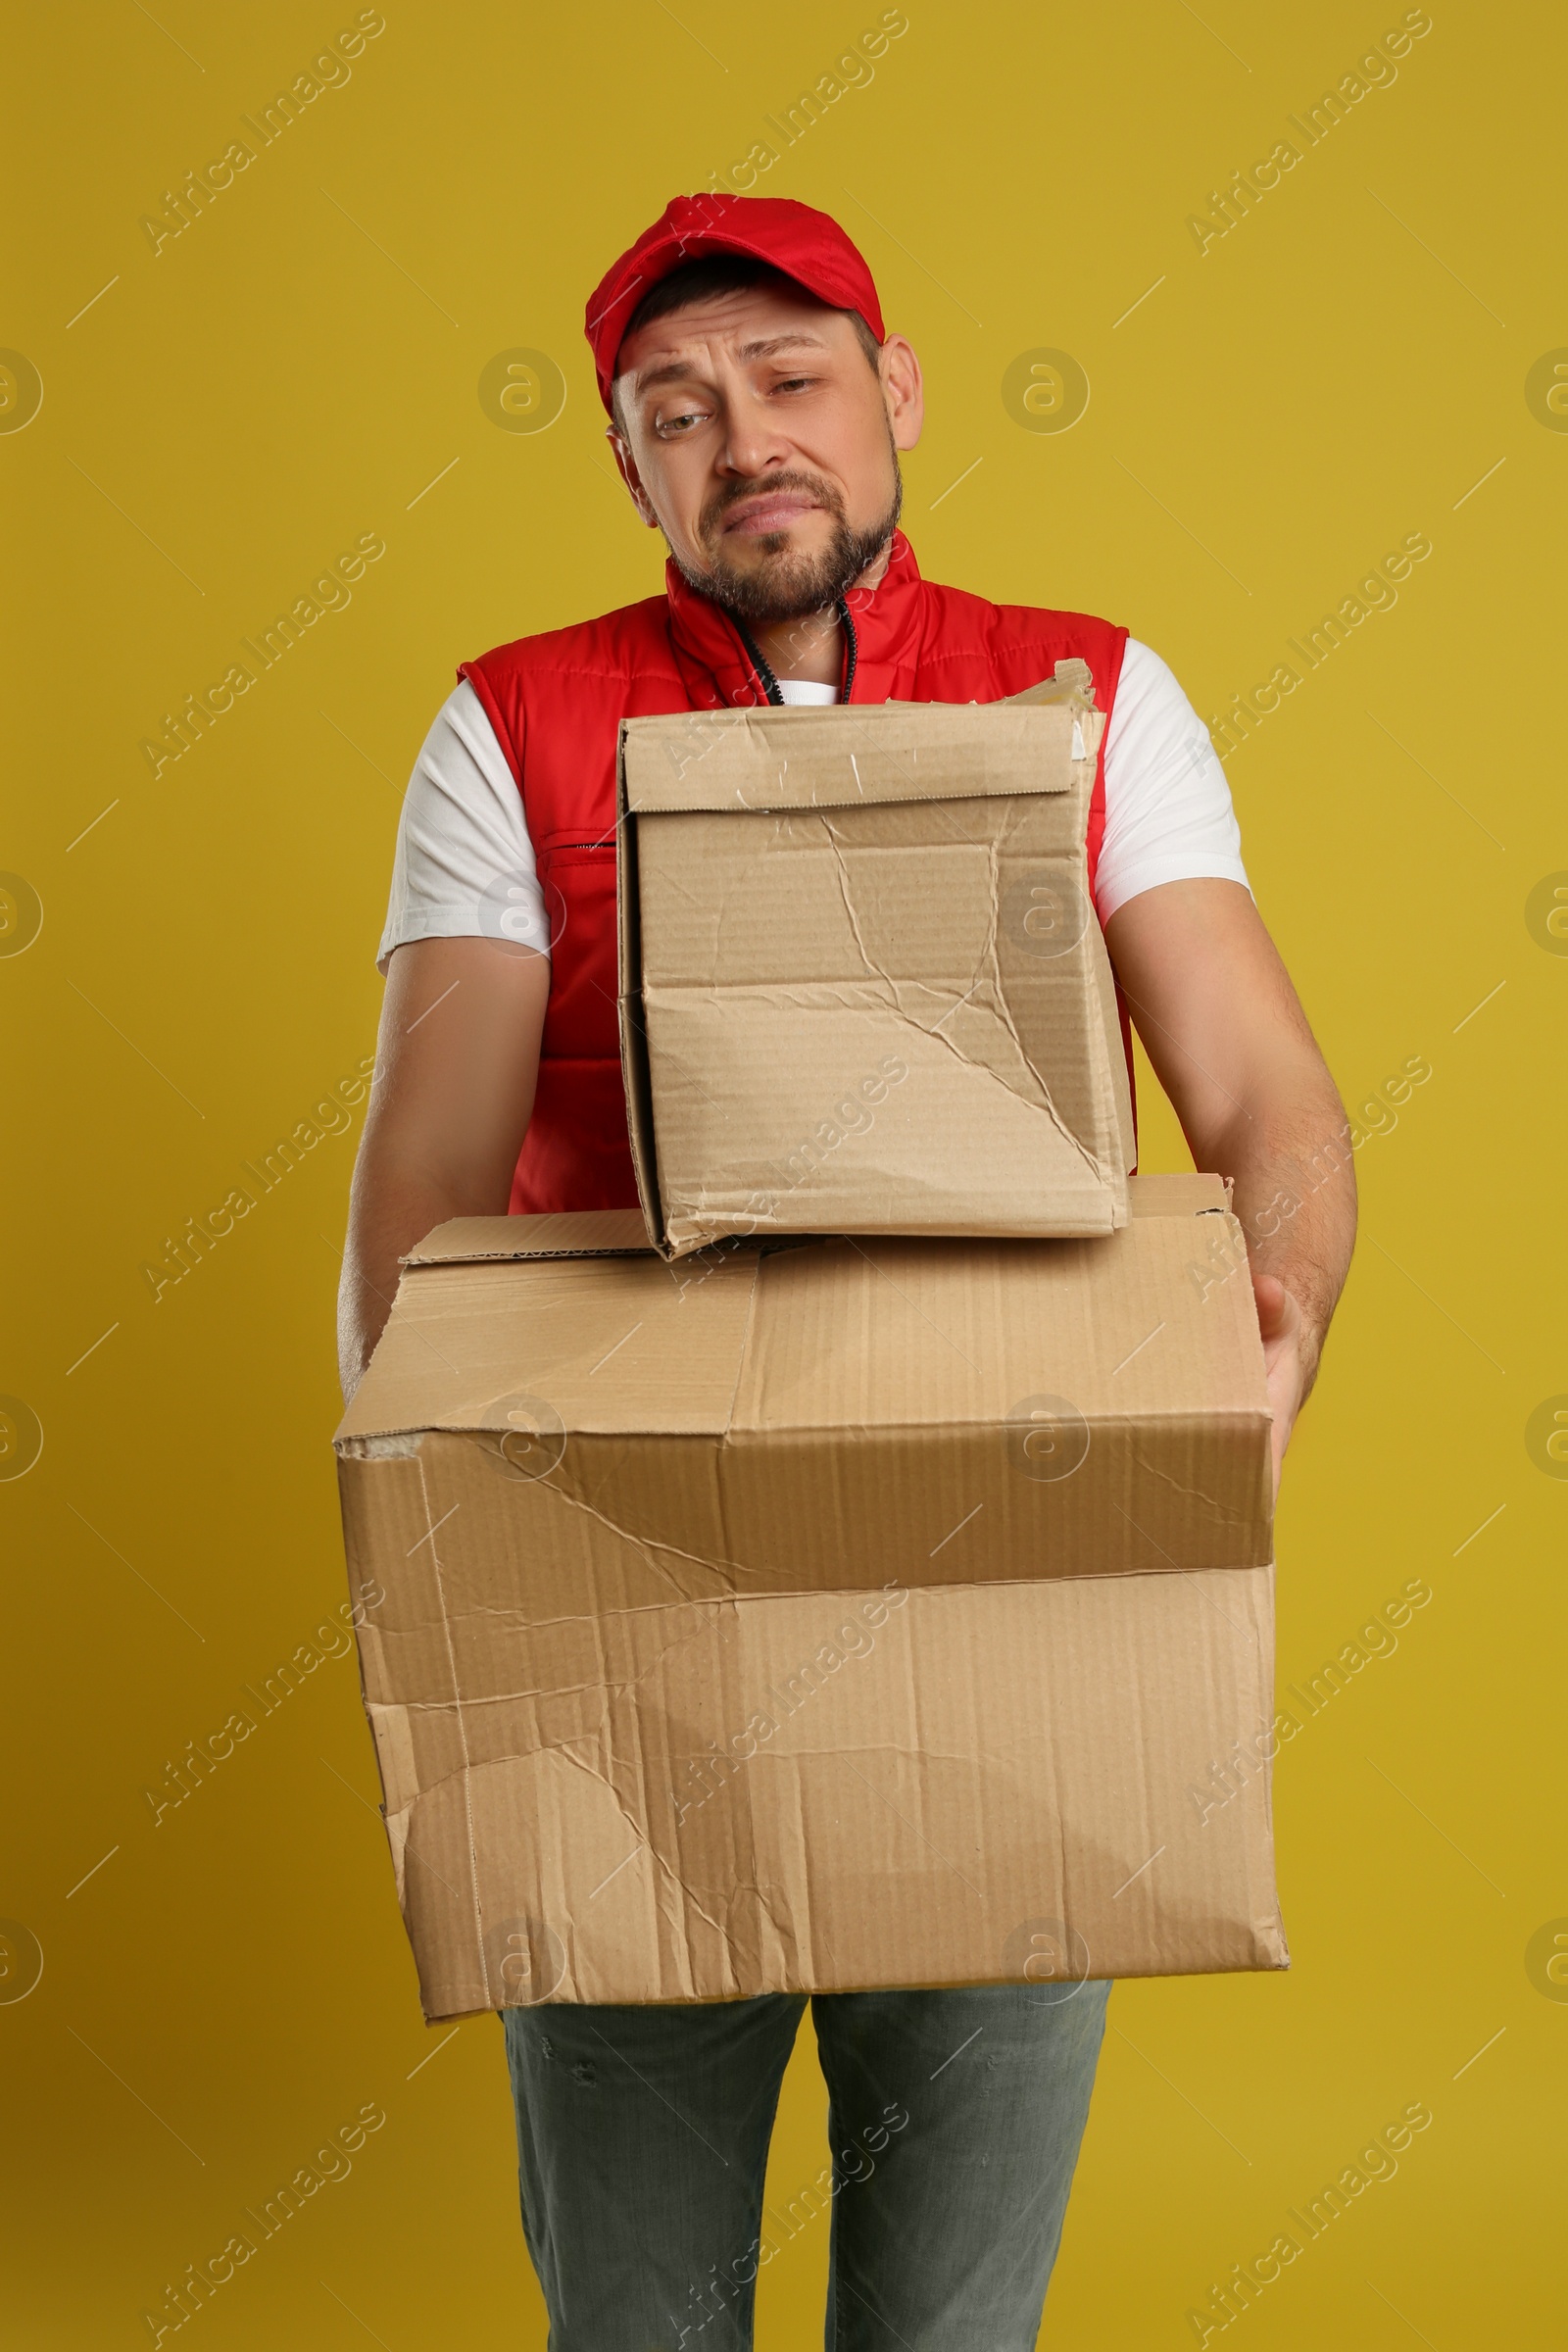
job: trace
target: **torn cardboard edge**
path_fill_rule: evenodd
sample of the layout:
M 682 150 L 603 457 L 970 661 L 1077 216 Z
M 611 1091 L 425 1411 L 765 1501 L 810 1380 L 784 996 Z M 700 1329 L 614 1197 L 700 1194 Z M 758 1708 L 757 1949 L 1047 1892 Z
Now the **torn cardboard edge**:
M 658 1253 L 640 1209 L 551 1211 L 537 1214 L 451 1219 L 433 1229 L 398 1263 L 407 1269 L 449 1264 Z M 1181 1216 L 1229 1211 L 1232 1182 L 1212 1173 L 1185 1171 L 1168 1174 L 1134 1174 L 1128 1178 L 1129 1218 Z M 752 1250 L 808 1246 L 810 1241 L 849 1237 L 732 1237 L 712 1247 L 731 1253 Z
M 1062 705 L 1082 714 L 1092 714 L 1102 722 L 1090 741 L 1086 730 L 1086 753 L 1092 753 L 1102 739 L 1105 714 L 1096 711 L 1093 675 L 1089 662 L 1079 658 L 1057 660 L 1054 676 L 1011 696 L 1000 699 L 1007 704 L 1026 707 Z M 884 708 L 907 709 L 928 707 L 891 700 Z

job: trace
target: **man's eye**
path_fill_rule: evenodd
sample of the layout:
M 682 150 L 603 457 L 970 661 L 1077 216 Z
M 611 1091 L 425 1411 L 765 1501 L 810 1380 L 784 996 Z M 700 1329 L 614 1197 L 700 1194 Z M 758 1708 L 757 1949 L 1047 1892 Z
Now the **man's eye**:
M 681 437 L 706 419 L 707 412 L 695 411 L 685 411 L 669 416 L 659 416 L 655 421 L 655 431 L 662 438 Z
M 807 376 L 799 376 L 788 379 L 781 379 L 773 388 L 778 391 L 793 391 L 810 389 L 817 379 Z

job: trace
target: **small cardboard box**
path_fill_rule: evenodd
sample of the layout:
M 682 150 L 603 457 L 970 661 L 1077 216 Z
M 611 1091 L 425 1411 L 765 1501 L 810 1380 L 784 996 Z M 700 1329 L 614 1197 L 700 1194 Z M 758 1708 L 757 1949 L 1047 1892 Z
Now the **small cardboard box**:
M 392 1319 L 336 1440 L 349 1562 L 362 1598 L 361 1662 L 401 1901 L 430 2019 L 533 2000 L 687 2001 L 803 1990 L 1277 1968 L 1287 1963 L 1273 1883 L 1267 1771 L 1211 1777 L 1240 1740 L 1257 1757 L 1273 1715 L 1269 1419 L 1244 1244 L 1216 1178 L 1134 1178 L 1128 1225 L 1101 1241 L 885 1240 L 730 1246 L 696 1265 L 662 1262 L 634 1211 L 462 1221 L 440 1228 L 409 1260 Z
M 1103 718 L 1067 678 L 992 706 L 906 705 L 681 713 L 621 722 L 618 790 L 621 1040 L 634 1161 L 651 1236 L 669 1259 L 736 1234 L 1106 1235 L 1124 1223 L 1135 1144 L 1112 975 L 1087 886 L 1086 828 Z

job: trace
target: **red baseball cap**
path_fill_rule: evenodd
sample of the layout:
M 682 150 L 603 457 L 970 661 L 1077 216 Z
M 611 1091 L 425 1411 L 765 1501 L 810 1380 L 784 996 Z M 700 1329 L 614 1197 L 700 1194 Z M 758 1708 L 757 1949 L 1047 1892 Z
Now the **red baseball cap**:
M 720 253 L 742 254 L 779 270 L 826 305 L 859 313 L 879 343 L 885 332 L 874 281 L 862 255 L 833 218 L 795 200 L 707 193 L 673 198 L 662 217 L 611 268 L 588 302 L 584 323 L 604 403 L 610 411 L 615 363 L 630 317 L 653 286 L 688 260 Z

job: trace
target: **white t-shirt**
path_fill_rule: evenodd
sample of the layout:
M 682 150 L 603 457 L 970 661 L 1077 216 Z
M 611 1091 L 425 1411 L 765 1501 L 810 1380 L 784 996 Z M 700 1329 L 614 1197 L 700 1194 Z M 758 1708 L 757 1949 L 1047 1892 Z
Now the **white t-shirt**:
M 381 970 L 398 945 L 432 937 L 497 937 L 550 953 L 550 927 L 518 788 L 477 695 L 464 680 L 438 712 L 410 778 L 399 828 L 387 921 L 377 956 Z M 1105 825 L 1095 887 L 1102 924 L 1132 898 L 1160 884 L 1179 879 L 1223 878 L 1249 887 L 1227 780 L 1203 725 L 1165 663 L 1148 647 L 1129 639 L 1104 743 Z M 780 681 L 786 705 L 831 705 L 838 699 L 832 686 Z

